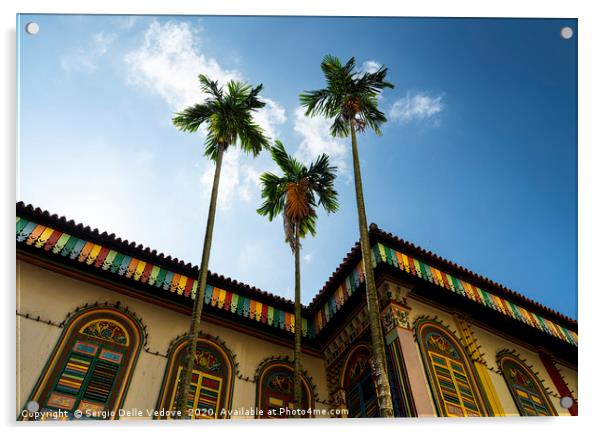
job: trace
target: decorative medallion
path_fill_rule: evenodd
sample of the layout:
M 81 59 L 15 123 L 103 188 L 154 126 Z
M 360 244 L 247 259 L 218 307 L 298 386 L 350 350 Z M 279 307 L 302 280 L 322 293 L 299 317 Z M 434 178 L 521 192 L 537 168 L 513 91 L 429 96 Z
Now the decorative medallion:
M 461 360 L 460 356 L 454 346 L 445 338 L 440 334 L 436 332 L 429 332 L 426 337 L 426 343 L 428 348 L 457 360 Z
M 129 345 L 129 338 L 125 330 L 117 323 L 110 320 L 100 319 L 89 323 L 80 329 L 80 333 L 107 341 L 116 343 L 125 346 Z
M 365 372 L 365 370 L 369 369 L 370 363 L 368 355 L 362 354 L 353 361 L 349 367 L 349 381 L 352 382 L 354 381 Z
M 520 368 L 511 363 L 508 363 L 508 373 L 512 381 L 516 384 L 525 388 L 531 389 L 535 389 L 532 379 Z
M 294 383 L 292 377 L 288 375 L 281 373 L 277 373 L 271 377 L 268 381 L 268 388 L 285 393 L 292 394 L 294 390 Z
M 195 365 L 202 369 L 214 372 L 220 372 L 222 366 L 220 360 L 211 352 L 207 350 L 197 350 L 195 357 Z

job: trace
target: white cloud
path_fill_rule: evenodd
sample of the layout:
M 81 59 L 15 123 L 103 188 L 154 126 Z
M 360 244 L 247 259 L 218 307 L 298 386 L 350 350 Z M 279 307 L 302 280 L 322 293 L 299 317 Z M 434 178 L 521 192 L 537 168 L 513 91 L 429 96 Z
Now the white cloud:
M 332 121 L 321 116 L 311 117 L 307 117 L 303 108 L 299 107 L 295 112 L 294 131 L 298 133 L 302 139 L 297 151 L 295 157 L 305 163 L 311 162 L 319 155 L 325 153 L 329 155 L 332 163 L 338 168 L 339 173 L 345 173 L 347 170 L 347 147 L 340 139 L 332 137 L 329 130 Z
M 168 22 L 163 24 L 156 22 L 151 23 L 144 33 L 144 41 L 140 47 L 124 56 L 128 74 L 127 79 L 129 84 L 146 89 L 162 97 L 172 110 L 177 111 L 196 103 L 200 102 L 203 98 L 198 79 L 200 73 L 204 74 L 212 80 L 217 80 L 222 86 L 231 80 L 245 80 L 241 71 L 224 69 L 216 59 L 209 57 L 202 53 L 202 41 L 199 37 L 200 30 L 193 28 L 187 23 Z M 286 121 L 285 108 L 271 99 L 263 97 L 266 106 L 254 113 L 255 121 L 263 128 L 267 136 L 273 139 L 279 135 L 278 126 Z
M 125 61 L 128 68 L 128 82 L 133 85 L 140 86 L 158 94 L 167 102 L 171 109 L 176 111 L 202 100 L 202 94 L 199 87 L 198 76 L 201 72 L 212 79 L 224 83 L 230 80 L 241 80 L 242 76 L 238 71 L 223 69 L 216 60 L 201 53 L 199 45 L 195 39 L 199 30 L 192 29 L 188 23 L 177 23 L 169 21 L 163 24 L 156 22 L 151 23 L 145 32 L 142 45 L 125 55 Z
M 217 60 L 203 54 L 198 29 L 191 28 L 189 24 L 169 22 L 165 23 L 154 22 L 145 30 L 142 46 L 126 54 L 125 61 L 127 68 L 127 80 L 129 84 L 147 89 L 162 97 L 172 110 L 177 111 L 201 101 L 203 97 L 198 80 L 198 75 L 202 73 L 223 85 L 230 80 L 244 80 L 243 74 L 236 70 L 224 69 Z M 265 131 L 268 136 L 272 138 L 278 135 L 277 126 L 286 122 L 285 110 L 280 104 L 263 96 L 266 106 L 255 113 L 254 117 L 256 121 Z
M 92 72 L 96 70 L 99 58 L 106 54 L 110 45 L 115 41 L 116 37 L 113 33 L 98 32 L 92 35 L 91 40 L 85 46 L 81 46 L 76 48 L 62 57 L 60 63 L 62 68 L 67 71 L 76 72 L 82 71 L 87 72 Z
M 308 254 L 310 253 L 303 255 L 303 259 L 306 264 L 309 264 L 311 262 L 312 258 L 312 254 Z
M 282 124 L 286 121 L 285 109 L 278 103 L 270 99 L 262 98 L 262 99 L 266 104 L 264 108 L 260 109 L 254 114 L 254 118 L 257 123 L 264 131 L 265 135 L 269 137 L 271 141 L 277 139 L 280 133 L 278 126 Z
M 443 93 L 435 97 L 423 92 L 413 93 L 408 92 L 405 97 L 395 101 L 390 110 L 389 117 L 394 120 L 406 123 L 416 120 L 421 120 L 432 119 L 444 109 L 443 98 Z
M 253 157 L 244 153 L 238 147 L 230 147 L 224 155 L 220 177 L 218 200 L 218 208 L 222 211 L 229 211 L 239 200 L 246 203 L 259 203 L 259 175 L 267 168 L 261 168 L 261 164 L 253 160 Z M 215 166 L 213 162 L 207 161 L 204 167 L 200 180 L 205 197 L 209 199 L 215 172 Z
M 362 63 L 361 70 L 362 72 L 373 73 L 375 73 L 382 65 L 376 61 L 372 60 L 369 60 Z

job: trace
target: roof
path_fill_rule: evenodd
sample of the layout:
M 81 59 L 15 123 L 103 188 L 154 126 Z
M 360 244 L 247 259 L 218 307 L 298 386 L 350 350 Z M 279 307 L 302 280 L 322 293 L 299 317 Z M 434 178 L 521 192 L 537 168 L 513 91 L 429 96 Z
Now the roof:
M 35 252 L 52 254 L 79 267 L 94 269 L 106 275 L 117 275 L 131 284 L 170 293 L 177 297 L 192 300 L 196 294 L 198 267 L 155 251 L 149 248 L 91 228 L 32 206 L 19 202 L 17 206 L 16 234 L 18 247 Z M 471 271 L 384 231 L 372 223 L 370 230 L 373 252 L 373 266 L 385 265 L 454 293 L 576 346 L 577 342 L 577 322 L 522 295 Z M 205 304 L 290 332 L 294 332 L 294 305 L 292 301 L 220 275 L 210 272 L 205 297 Z M 309 305 L 302 308 L 304 336 L 311 337 L 318 335 L 345 303 L 365 283 L 359 243 L 357 242 Z

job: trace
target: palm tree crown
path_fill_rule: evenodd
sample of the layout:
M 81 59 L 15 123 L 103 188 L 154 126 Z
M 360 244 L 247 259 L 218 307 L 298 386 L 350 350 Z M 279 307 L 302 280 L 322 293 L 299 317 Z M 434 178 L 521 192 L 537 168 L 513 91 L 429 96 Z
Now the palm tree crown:
M 218 83 L 201 74 L 199 78 L 202 90 L 210 96 L 202 103 L 191 106 L 178 113 L 172 120 L 174 125 L 181 131 L 188 132 L 196 132 L 203 123 L 208 122 L 207 135 L 205 145 L 205 155 L 215 161 L 220 147 L 224 150 L 238 141 L 243 150 L 256 156 L 260 153 L 262 149 L 268 147 L 268 139 L 264 135 L 262 128 L 253 121 L 252 113 L 265 106 L 265 102 L 261 101 L 258 96 L 264 85 L 252 87 L 248 84 L 237 81 L 231 81 L 227 83 L 227 93 Z
M 334 189 L 334 181 L 336 177 L 336 167 L 330 165 L 328 154 L 322 154 L 308 167 L 289 155 L 280 141 L 276 141 L 271 148 L 271 153 L 274 160 L 283 172 L 283 176 L 278 176 L 270 172 L 263 173 L 260 178 L 264 202 L 258 210 L 259 214 L 267 216 L 270 221 L 279 214 L 283 214 L 286 241 L 294 251 L 300 247 L 296 245 L 297 236 L 302 239 L 308 233 L 315 236 L 316 215 L 315 208 L 321 205 L 328 212 L 335 212 L 338 208 L 338 194 Z
M 353 57 L 344 65 L 336 56 L 326 55 L 322 61 L 321 67 L 327 82 L 327 87 L 319 90 L 303 92 L 300 96 L 301 105 L 306 108 L 306 116 L 324 115 L 328 118 L 334 118 L 330 131 L 333 136 L 346 137 L 350 134 L 351 124 L 357 130 L 361 131 L 368 127 L 374 130 L 376 134 L 381 134 L 380 125 L 387 120 L 385 115 L 378 108 L 378 96 L 384 88 L 394 88 L 392 84 L 385 81 L 387 68 L 382 66 L 374 73 L 366 72 L 360 73 L 356 71 L 355 59 Z

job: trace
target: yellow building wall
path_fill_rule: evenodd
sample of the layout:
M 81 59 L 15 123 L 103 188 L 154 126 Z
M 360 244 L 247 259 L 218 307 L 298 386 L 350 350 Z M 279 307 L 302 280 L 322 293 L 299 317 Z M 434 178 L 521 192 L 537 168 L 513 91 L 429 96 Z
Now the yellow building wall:
M 112 304 L 119 302 L 137 315 L 147 327 L 147 345 L 151 352 L 167 353 L 170 342 L 177 336 L 187 332 L 189 325 L 188 316 L 88 283 L 17 260 L 17 311 L 34 318 L 38 316 L 44 320 L 50 320 L 57 324 L 64 321 L 68 313 L 85 304 L 102 303 L 106 301 Z M 58 339 L 62 329 L 18 316 L 17 331 L 17 370 L 20 374 L 17 384 L 17 414 L 21 411 Z M 223 326 L 202 322 L 201 327 L 202 332 L 219 337 L 236 357 L 241 375 L 252 378 L 261 361 L 272 356 L 288 355 L 292 358 L 293 352 L 292 348 L 262 340 Z M 157 403 L 167 359 L 142 350 L 139 357 L 124 404 L 123 409 L 154 409 Z M 302 367 L 308 372 L 317 388 L 318 397 L 323 400 L 328 398 L 325 369 L 323 359 L 303 354 Z M 255 407 L 256 384 L 235 377 L 233 394 L 232 409 Z M 316 409 L 329 409 L 324 405 L 315 403 Z
M 563 377 L 565 382 L 568 386 L 572 393 L 575 400 L 578 400 L 578 390 L 577 371 L 573 368 L 568 367 L 568 366 L 563 364 L 557 363 L 556 366 Z
M 17 316 L 16 325 L 17 340 L 16 363 L 16 385 L 17 413 L 21 410 L 34 386 L 40 374 L 42 368 L 50 356 L 63 329 L 19 316 Z
M 147 345 L 151 352 L 166 354 L 171 341 L 188 330 L 189 322 L 188 316 L 88 283 L 17 260 L 17 311 L 23 315 L 28 314 L 30 319 L 17 315 L 17 413 L 21 411 L 56 343 L 63 329 L 42 322 L 49 320 L 56 324 L 63 322 L 76 308 L 88 304 L 108 302 L 112 304 L 119 302 L 135 313 L 147 327 Z M 487 367 L 487 373 L 504 415 L 518 415 L 518 411 L 502 375 L 497 373 L 496 356 L 501 349 L 514 350 L 531 365 L 541 381 L 552 393 L 550 400 L 559 415 L 570 415 L 568 411 L 559 406 L 559 395 L 535 350 L 517 340 L 510 340 L 468 320 L 468 324 Z M 219 337 L 236 357 L 242 377 L 253 377 L 258 366 L 264 359 L 274 356 L 287 355 L 292 358 L 293 352 L 291 347 L 272 343 L 223 326 L 202 322 L 202 332 Z M 165 357 L 152 354 L 143 350 L 140 354 L 124 404 L 124 409 L 152 409 L 156 406 L 167 361 Z M 419 316 L 436 317 L 460 336 L 455 318 L 449 310 L 413 296 L 410 291 L 407 303 L 410 308 L 409 319 L 411 326 Z M 317 388 L 318 397 L 323 400 L 328 398 L 324 359 L 304 354 L 302 363 Z M 256 384 L 234 376 L 232 410 L 255 407 Z M 577 398 L 577 371 L 567 365 L 557 364 L 558 369 Z M 329 409 L 325 405 L 315 403 L 316 409 Z M 422 366 L 422 380 L 427 383 Z M 41 321 L 31 320 L 39 315 Z

